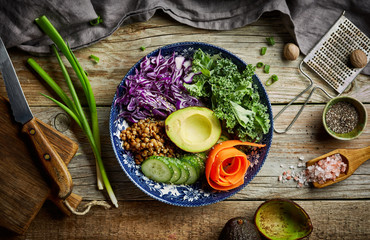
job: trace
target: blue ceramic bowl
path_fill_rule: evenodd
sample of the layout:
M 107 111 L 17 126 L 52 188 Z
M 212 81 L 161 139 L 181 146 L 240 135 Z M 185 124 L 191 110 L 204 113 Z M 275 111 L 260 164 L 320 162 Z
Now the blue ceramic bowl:
M 121 131 L 128 127 L 128 123 L 123 119 L 117 119 L 119 109 L 113 104 L 117 96 L 117 92 L 114 98 L 112 104 L 110 115 L 110 132 L 111 142 L 117 159 L 123 170 L 134 184 L 144 192 L 155 199 L 173 205 L 188 207 L 204 206 L 218 202 L 231 197 L 245 187 L 257 174 L 266 160 L 271 144 L 273 132 L 273 121 L 271 107 L 267 94 L 262 84 L 257 75 L 253 75 L 253 81 L 258 87 L 261 101 L 267 106 L 270 117 L 271 125 L 269 132 L 263 138 L 261 142 L 267 146 L 257 150 L 250 161 L 256 164 L 249 168 L 246 175 L 244 184 L 239 187 L 229 191 L 217 192 L 208 187 L 205 179 L 201 179 L 193 185 L 177 185 L 157 183 L 144 176 L 140 169 L 140 166 L 135 164 L 133 157 L 129 151 L 125 151 L 122 146 L 122 142 L 119 137 Z M 181 42 L 162 47 L 148 54 L 147 57 L 157 56 L 160 50 L 163 56 L 171 56 L 174 52 L 187 58 L 191 58 L 194 52 L 199 48 L 210 54 L 221 54 L 222 57 L 231 59 L 237 65 L 240 70 L 244 70 L 246 66 L 245 62 L 233 54 L 226 50 L 210 44 L 198 42 Z M 139 65 L 143 58 L 131 68 L 121 82 L 120 86 L 124 84 L 127 76 L 135 74 L 135 70 Z

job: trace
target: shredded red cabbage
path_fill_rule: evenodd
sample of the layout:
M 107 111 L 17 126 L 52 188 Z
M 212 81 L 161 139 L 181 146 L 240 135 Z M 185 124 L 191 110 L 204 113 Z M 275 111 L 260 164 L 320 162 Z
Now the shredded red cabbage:
M 135 74 L 128 76 L 124 84 L 119 86 L 117 90 L 117 97 L 114 103 L 115 106 L 119 106 L 120 113 L 117 117 L 122 117 L 133 124 L 141 119 L 145 119 L 151 117 L 158 119 L 165 119 L 168 115 L 176 110 L 190 106 L 199 106 L 203 105 L 199 100 L 188 93 L 182 83 L 191 83 L 194 74 L 191 70 L 191 60 L 187 60 L 182 56 L 175 56 L 175 54 L 169 57 L 163 57 L 159 51 L 158 56 L 150 57 L 146 57 L 140 64 L 139 69 L 135 69 Z

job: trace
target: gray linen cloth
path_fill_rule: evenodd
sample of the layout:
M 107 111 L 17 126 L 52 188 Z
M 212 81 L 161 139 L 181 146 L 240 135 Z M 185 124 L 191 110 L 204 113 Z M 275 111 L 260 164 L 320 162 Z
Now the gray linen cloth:
M 334 23 L 345 9 L 346 16 L 368 36 L 370 36 L 370 0 L 327 0 L 323 1 L 307 0 L 104 0 L 37 0 L 0 0 L 0 35 L 7 47 L 16 47 L 31 53 L 48 53 L 50 50 L 48 46 L 51 42 L 34 23 L 34 19 L 42 15 L 46 15 L 73 49 L 83 48 L 109 36 L 122 25 L 140 21 L 148 21 L 157 10 L 161 10 L 179 22 L 198 28 L 218 30 L 227 30 L 247 25 L 258 20 L 263 13 L 274 11 L 280 11 L 286 27 L 299 46 L 303 54 L 307 54 L 310 50 Z M 100 25 L 90 26 L 89 21 L 96 19 L 99 15 L 104 20 Z M 370 74 L 370 64 L 363 70 L 363 74 Z

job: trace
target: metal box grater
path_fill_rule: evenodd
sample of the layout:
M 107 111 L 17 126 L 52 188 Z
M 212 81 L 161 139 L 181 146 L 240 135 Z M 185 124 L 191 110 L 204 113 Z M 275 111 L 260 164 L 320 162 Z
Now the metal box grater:
M 368 62 L 370 59 L 370 39 L 362 32 L 349 20 L 343 15 L 338 20 L 303 60 L 309 67 L 313 70 L 335 90 L 340 94 L 344 91 L 357 75 L 361 72 L 362 68 L 349 68 L 349 56 L 353 50 L 360 49 L 367 55 Z
M 361 72 L 362 68 L 351 68 L 349 57 L 352 51 L 359 49 L 366 53 L 368 63 L 370 59 L 370 39 L 357 27 L 348 19 L 344 16 L 345 12 L 343 12 L 341 16 L 329 30 L 311 50 L 302 61 L 299 66 L 299 69 L 304 76 L 310 81 L 310 85 L 289 102 L 274 118 L 274 121 L 294 102 L 314 85 L 310 76 L 302 70 L 303 62 L 315 72 L 330 86 L 340 95 L 356 77 Z M 324 92 L 329 98 L 334 98 L 329 93 L 319 86 L 314 86 L 301 108 L 292 121 L 285 130 L 279 131 L 274 128 L 275 132 L 280 133 L 285 133 L 290 129 L 299 116 L 315 90 L 318 89 Z

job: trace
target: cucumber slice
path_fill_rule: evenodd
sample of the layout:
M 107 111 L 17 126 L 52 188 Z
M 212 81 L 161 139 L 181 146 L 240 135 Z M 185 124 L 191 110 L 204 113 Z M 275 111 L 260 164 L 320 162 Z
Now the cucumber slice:
M 189 173 L 189 177 L 187 181 L 183 184 L 189 185 L 194 183 L 198 180 L 199 176 L 198 174 L 198 170 L 190 164 L 184 161 L 183 163 L 182 161 L 183 166 L 188 169 Z
M 167 156 L 167 159 L 171 165 L 172 169 L 173 169 L 173 173 L 172 177 L 169 181 L 170 183 L 174 183 L 180 179 L 181 175 L 181 170 L 179 165 L 181 164 L 179 160 L 175 158 L 168 158 Z
M 200 175 L 203 175 L 205 170 L 205 163 L 207 159 L 208 155 L 206 153 L 202 152 L 203 153 L 197 153 L 195 154 L 196 158 L 196 159 L 198 162 L 200 169 Z
M 199 177 L 201 173 L 201 169 L 199 159 L 194 155 L 185 155 L 180 158 L 180 161 L 185 162 L 189 164 L 196 170 L 197 174 L 198 178 Z
M 179 180 L 173 183 L 179 185 L 181 184 L 184 184 L 188 179 L 190 174 L 188 169 L 185 167 L 181 161 L 178 161 L 179 164 L 178 165 L 181 171 L 181 175 L 179 179 L 177 179 Z
M 144 175 L 150 179 L 151 179 L 158 182 L 165 183 L 169 182 L 172 177 L 174 172 L 172 168 L 170 163 L 164 158 L 163 158 L 156 156 L 151 156 L 144 161 L 141 166 L 141 169 Z

